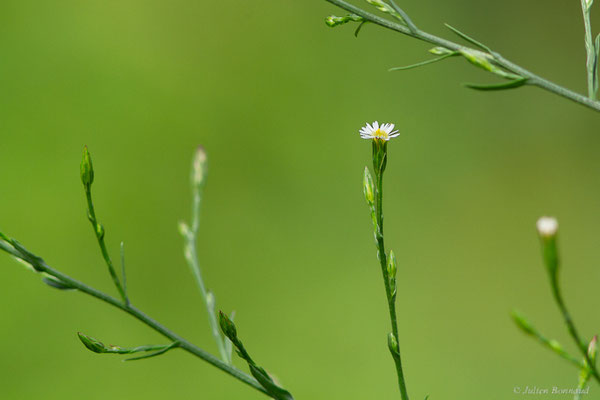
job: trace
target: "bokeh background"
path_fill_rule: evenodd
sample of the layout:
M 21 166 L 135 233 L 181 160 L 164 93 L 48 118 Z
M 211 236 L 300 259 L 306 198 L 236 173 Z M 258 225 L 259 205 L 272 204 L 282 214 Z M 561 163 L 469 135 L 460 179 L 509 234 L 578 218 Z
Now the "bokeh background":
M 201 143 L 208 150 L 210 169 L 203 206 L 199 250 L 205 278 L 223 311 L 237 310 L 238 329 L 252 355 L 278 377 L 297 399 L 398 399 L 394 370 L 386 345 L 388 323 L 383 289 L 361 186 L 363 167 L 370 162 L 370 144 L 358 138 L 359 127 L 375 119 L 396 123 L 403 134 L 391 144 L 386 182 L 386 242 L 399 256 L 400 339 L 410 394 L 416 399 L 516 399 L 514 387 L 575 387 L 578 371 L 525 336 L 512 325 L 508 311 L 517 307 L 548 335 L 575 352 L 550 296 L 534 226 L 537 217 L 548 213 L 560 218 L 564 293 L 583 334 L 599 333 L 598 305 L 600 216 L 600 114 L 535 88 L 484 94 L 461 88 L 460 82 L 493 82 L 493 78 L 457 59 L 413 71 L 390 73 L 386 69 L 427 59 L 430 46 L 368 24 L 357 39 L 350 25 L 330 30 L 323 22 L 327 15 L 344 13 L 324 1 L 259 0 L 255 1 L 57 1 L 5 0 L 0 3 L 0 227 L 66 273 L 114 294 L 86 217 L 78 164 L 84 144 L 90 146 L 96 171 L 95 200 L 114 257 L 121 239 L 125 242 L 131 300 L 140 308 L 209 351 L 216 352 L 201 301 L 183 258 L 177 222 L 189 218 L 189 167 L 194 148 Z M 53 290 L 5 255 L 1 255 L 0 397 L 4 399 L 261 399 L 265 397 L 181 350 L 137 363 L 121 363 L 118 356 L 92 354 L 77 341 L 77 330 L 124 347 L 165 341 L 133 318 L 87 296 Z M 446 21 L 483 41 L 519 64 L 580 92 L 585 92 L 585 55 L 579 1 L 406 1 L 405 8 L 423 29 L 452 38 L 442 24 Z M 591 384 L 590 399 L 600 395 L 600 388 Z

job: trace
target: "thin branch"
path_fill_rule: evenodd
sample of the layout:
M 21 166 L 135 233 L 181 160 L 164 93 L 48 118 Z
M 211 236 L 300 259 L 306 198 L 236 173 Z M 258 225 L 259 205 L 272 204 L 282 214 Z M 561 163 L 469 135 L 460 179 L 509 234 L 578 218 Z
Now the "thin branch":
M 466 47 L 423 31 L 419 29 L 412 31 L 407 27 L 376 15 L 368 12 L 343 0 L 325 0 L 345 10 L 357 15 L 370 22 L 406 35 L 413 38 L 429 43 L 444 47 L 453 51 L 459 51 L 469 49 Z M 506 59 L 496 52 L 491 53 L 496 64 L 519 75 L 527 80 L 528 85 L 536 86 L 542 89 L 563 97 L 597 111 L 600 111 L 600 102 L 596 101 L 549 81 Z
M 211 354 L 193 344 L 172 331 L 132 305 L 128 305 L 104 293 L 68 276 L 57 270 L 49 266 L 40 258 L 33 258 L 29 255 L 25 255 L 2 240 L 0 240 L 0 249 L 28 263 L 32 263 L 35 270 L 39 272 L 43 272 L 53 277 L 75 289 L 96 298 L 121 310 L 127 313 L 169 339 L 173 342 L 177 342 L 179 347 L 196 356 L 244 383 L 263 393 L 268 395 L 267 391 L 252 377 L 234 367 L 227 364 Z

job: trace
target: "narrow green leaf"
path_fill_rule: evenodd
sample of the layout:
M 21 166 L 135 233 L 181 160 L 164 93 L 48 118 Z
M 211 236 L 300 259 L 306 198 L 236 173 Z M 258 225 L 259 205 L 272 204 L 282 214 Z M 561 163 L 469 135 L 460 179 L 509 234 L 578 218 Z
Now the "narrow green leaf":
M 526 78 L 520 78 L 522 79 L 517 79 L 504 83 L 487 85 L 483 85 L 470 83 L 466 83 L 463 85 L 474 90 L 487 91 L 493 91 L 511 89 L 520 87 L 526 84 L 528 79 Z
M 162 349 L 152 353 L 130 358 L 125 359 L 122 361 L 133 361 L 145 359 L 154 357 L 163 354 L 179 345 L 179 342 L 173 342 L 172 344 Z
M 363 20 L 358 26 L 355 31 L 354 34 L 355 37 L 358 37 L 358 35 L 362 29 L 363 27 L 368 21 Z
M 600 87 L 599 67 L 600 59 L 600 34 L 596 37 L 595 42 L 595 48 L 594 69 L 593 68 L 594 75 L 594 93 L 597 94 Z
M 254 365 L 250 364 L 249 365 L 251 373 L 257 380 L 269 393 L 273 397 L 278 400 L 293 400 L 293 396 L 286 390 L 275 384 L 268 374 L 264 369 Z
M 232 360 L 232 356 L 233 346 L 232 342 L 229 338 L 225 337 L 224 338 L 224 343 L 225 351 L 230 361 Z M 229 318 L 233 323 L 235 316 L 235 311 L 232 311 Z
M 266 391 L 274 398 L 277 400 L 293 400 L 292 395 L 287 391 L 276 384 L 264 369 L 258 366 L 250 356 L 240 340 L 237 336 L 237 330 L 231 319 L 225 315 L 221 310 L 219 313 L 219 322 L 222 330 L 225 335 L 232 343 L 232 345 L 236 347 L 236 353 L 247 362 L 252 374 Z
M 396 71 L 407 70 L 415 68 L 438 62 L 450 57 L 455 56 L 459 53 L 456 52 L 451 52 L 453 53 L 449 53 L 437 58 L 428 60 L 414 64 L 406 66 L 390 68 L 388 71 Z
M 53 277 L 48 276 L 43 278 L 41 280 L 49 286 L 60 290 L 75 290 L 75 288 L 68 284 Z
M 29 251 L 16 240 L 11 238 L 10 243 L 22 256 L 22 259 L 27 262 L 38 272 L 42 272 L 44 270 L 38 266 L 41 264 L 45 261 L 42 258 L 37 256 Z
M 487 46 L 462 32 L 457 29 L 446 23 L 445 26 L 447 27 L 460 37 L 478 47 L 486 51 L 491 54 L 492 53 L 493 53 L 491 49 Z

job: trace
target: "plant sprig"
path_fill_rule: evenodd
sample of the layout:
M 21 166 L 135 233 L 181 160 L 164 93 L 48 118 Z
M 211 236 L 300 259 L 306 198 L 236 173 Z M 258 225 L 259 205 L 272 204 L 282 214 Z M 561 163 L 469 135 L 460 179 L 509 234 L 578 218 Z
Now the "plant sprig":
M 562 293 L 559 279 L 560 261 L 557 242 L 558 226 L 556 219 L 549 217 L 541 217 L 536 224 L 541 243 L 543 260 L 548 276 L 553 297 L 560 311 L 565 325 L 576 346 L 583 356 L 583 361 L 578 360 L 566 352 L 558 342 L 548 339 L 543 335 L 524 317 L 515 310 L 512 315 L 514 321 L 523 332 L 534 337 L 542 344 L 563 358 L 569 361 L 581 369 L 581 375 L 585 377 L 586 382 L 592 376 L 600 384 L 600 375 L 596 367 L 597 335 L 588 342 L 583 340 L 575 325 L 572 317 L 566 306 Z
M 193 159 L 190 178 L 192 193 L 192 211 L 191 222 L 189 225 L 183 222 L 180 223 L 179 228 L 180 232 L 184 239 L 184 256 L 193 275 L 205 305 L 207 311 L 210 328 L 222 360 L 228 364 L 232 363 L 231 352 L 231 346 L 227 344 L 227 339 L 221 335 L 216 315 L 216 302 L 215 295 L 207 289 L 203 278 L 197 253 L 197 242 L 199 227 L 201 199 L 207 173 L 207 158 L 206 153 L 203 147 L 199 147 L 196 151 Z
M 121 254 L 123 285 L 118 278 L 104 241 L 104 227 L 97 221 L 91 195 L 91 188 L 94 178 L 94 173 L 89 152 L 86 146 L 84 150 L 83 160 L 81 166 L 81 178 L 84 185 L 88 209 L 88 217 L 93 227 L 104 258 L 114 283 L 120 295 L 120 300 L 69 276 L 51 267 L 40 257 L 30 251 L 16 240 L 0 232 L 0 250 L 10 255 L 29 269 L 41 275 L 43 282 L 55 289 L 77 291 L 89 295 L 115 307 L 130 315 L 170 340 L 170 344 L 162 345 L 147 345 L 128 348 L 117 346 L 105 345 L 98 340 L 83 334 L 79 333 L 78 337 L 87 349 L 97 353 L 122 354 L 144 353 L 138 356 L 127 360 L 138 360 L 158 356 L 174 349 L 182 349 L 192 354 L 260 392 L 276 399 L 270 390 L 266 388 L 264 383 L 247 374 L 188 341 L 143 312 L 131 303 L 126 291 L 124 252 L 121 243 Z M 226 342 L 224 346 L 232 346 Z
M 484 91 L 512 89 L 527 85 L 535 86 L 590 108 L 596 111 L 600 111 L 600 101 L 596 101 L 593 96 L 584 96 L 535 74 L 505 58 L 485 45 L 454 28 L 448 27 L 456 34 L 480 50 L 462 45 L 421 30 L 396 3 L 394 0 L 389 0 L 389 4 L 381 0 L 367 0 L 380 10 L 394 17 L 398 22 L 378 16 L 362 9 L 344 0 L 325 0 L 363 19 L 361 23 L 368 22 L 390 29 L 416 39 L 433 44 L 457 55 L 461 55 L 472 64 L 509 81 L 509 82 L 487 85 L 469 83 L 464 85 L 470 88 Z M 595 63 L 593 67 L 588 61 L 588 77 L 594 72 L 597 81 L 598 55 L 600 48 L 600 36 L 596 39 L 595 54 Z M 421 66 L 429 63 L 420 63 L 412 66 Z M 591 0 L 581 0 L 586 2 L 591 4 Z M 399 70 L 408 68 L 396 68 Z M 434 61 L 441 61 L 439 58 Z
M 395 255 L 392 251 L 387 255 L 384 242 L 383 215 L 383 177 L 387 162 L 387 141 L 373 136 L 372 143 L 372 151 L 374 179 L 366 166 L 363 177 L 363 191 L 370 210 L 378 259 L 383 277 L 389 315 L 392 330 L 388 335 L 388 347 L 395 365 L 400 393 L 402 400 L 409 400 L 406 382 L 404 375 L 400 350 L 396 309 L 396 299 L 397 289 L 396 284 L 397 264 Z M 379 135 L 382 131 L 374 123 L 374 135 Z M 391 133 L 393 126 L 385 133 L 386 137 Z

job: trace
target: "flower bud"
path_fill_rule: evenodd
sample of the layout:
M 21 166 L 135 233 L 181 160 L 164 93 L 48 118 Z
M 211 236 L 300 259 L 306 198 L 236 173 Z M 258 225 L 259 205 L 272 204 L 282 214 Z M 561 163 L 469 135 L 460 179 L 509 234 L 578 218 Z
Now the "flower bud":
M 535 335 L 536 331 L 526 318 L 516 311 L 511 312 L 511 316 L 517 326 L 525 333 L 529 335 Z
M 219 311 L 219 322 L 221 329 L 227 338 L 229 338 L 234 344 L 237 340 L 237 331 L 235 326 L 233 322 L 221 311 Z
M 353 14 L 348 15 L 343 17 L 340 17 L 332 15 L 327 17 L 325 21 L 328 26 L 330 27 L 334 27 L 345 24 L 352 21 L 357 22 L 361 22 L 365 20 L 363 18 L 359 16 L 354 14 Z
M 389 5 L 381 0 L 367 0 L 367 2 L 371 4 L 381 11 L 389 14 L 396 15 L 398 15 L 397 14 L 393 8 Z
M 99 223 L 96 223 L 95 229 L 96 227 L 96 233 L 98 237 L 98 238 L 102 239 L 104 237 L 105 231 L 103 225 Z
M 390 332 L 388 335 L 388 347 L 394 358 L 397 358 L 399 354 L 399 347 L 398 342 L 396 338 L 393 333 Z
M 536 224 L 539 235 L 543 238 L 550 238 L 556 236 L 558 229 L 558 223 L 556 219 L 552 217 L 541 217 Z
M 395 255 L 393 251 L 390 251 L 390 254 L 388 258 L 387 270 L 388 278 L 388 284 L 391 296 L 396 296 L 396 281 L 397 267 L 397 263 Z
M 192 183 L 197 186 L 202 185 L 204 181 L 206 175 L 207 169 L 207 158 L 206 153 L 203 146 L 199 146 L 196 151 L 193 161 Z
M 478 50 L 468 49 L 460 49 L 460 52 L 465 58 L 468 61 L 472 64 L 487 71 L 497 73 L 498 68 L 491 64 L 492 56 L 488 54 Z
M 597 353 L 598 351 L 598 337 L 599 336 L 595 335 L 590 342 L 588 348 L 588 355 L 591 361 L 595 363 Z
M 435 47 L 431 49 L 428 51 L 432 54 L 437 55 L 446 55 L 454 53 L 455 52 L 451 50 L 444 47 Z
M 84 148 L 82 161 L 80 167 L 80 171 L 82 183 L 87 187 L 91 186 L 93 182 L 94 178 L 94 173 L 90 154 L 86 145 Z
M 558 229 L 558 223 L 556 219 L 551 217 L 542 217 L 537 222 L 537 229 L 541 240 L 544 262 L 549 275 L 552 286 L 556 287 L 557 283 L 559 263 L 558 257 L 557 242 L 556 238 Z
M 181 221 L 178 225 L 178 229 L 181 235 L 185 237 L 189 236 L 190 232 L 190 228 L 188 226 L 185 222 Z
M 375 191 L 373 179 L 367 167 L 365 167 L 363 181 L 363 189 L 366 200 L 369 206 L 373 207 L 375 199 L 374 196 L 374 191 Z
M 106 353 L 108 350 L 106 346 L 101 342 L 94 338 L 88 336 L 79 332 L 78 331 L 78 336 L 80 340 L 84 345 L 87 348 L 93 352 L 98 353 Z

